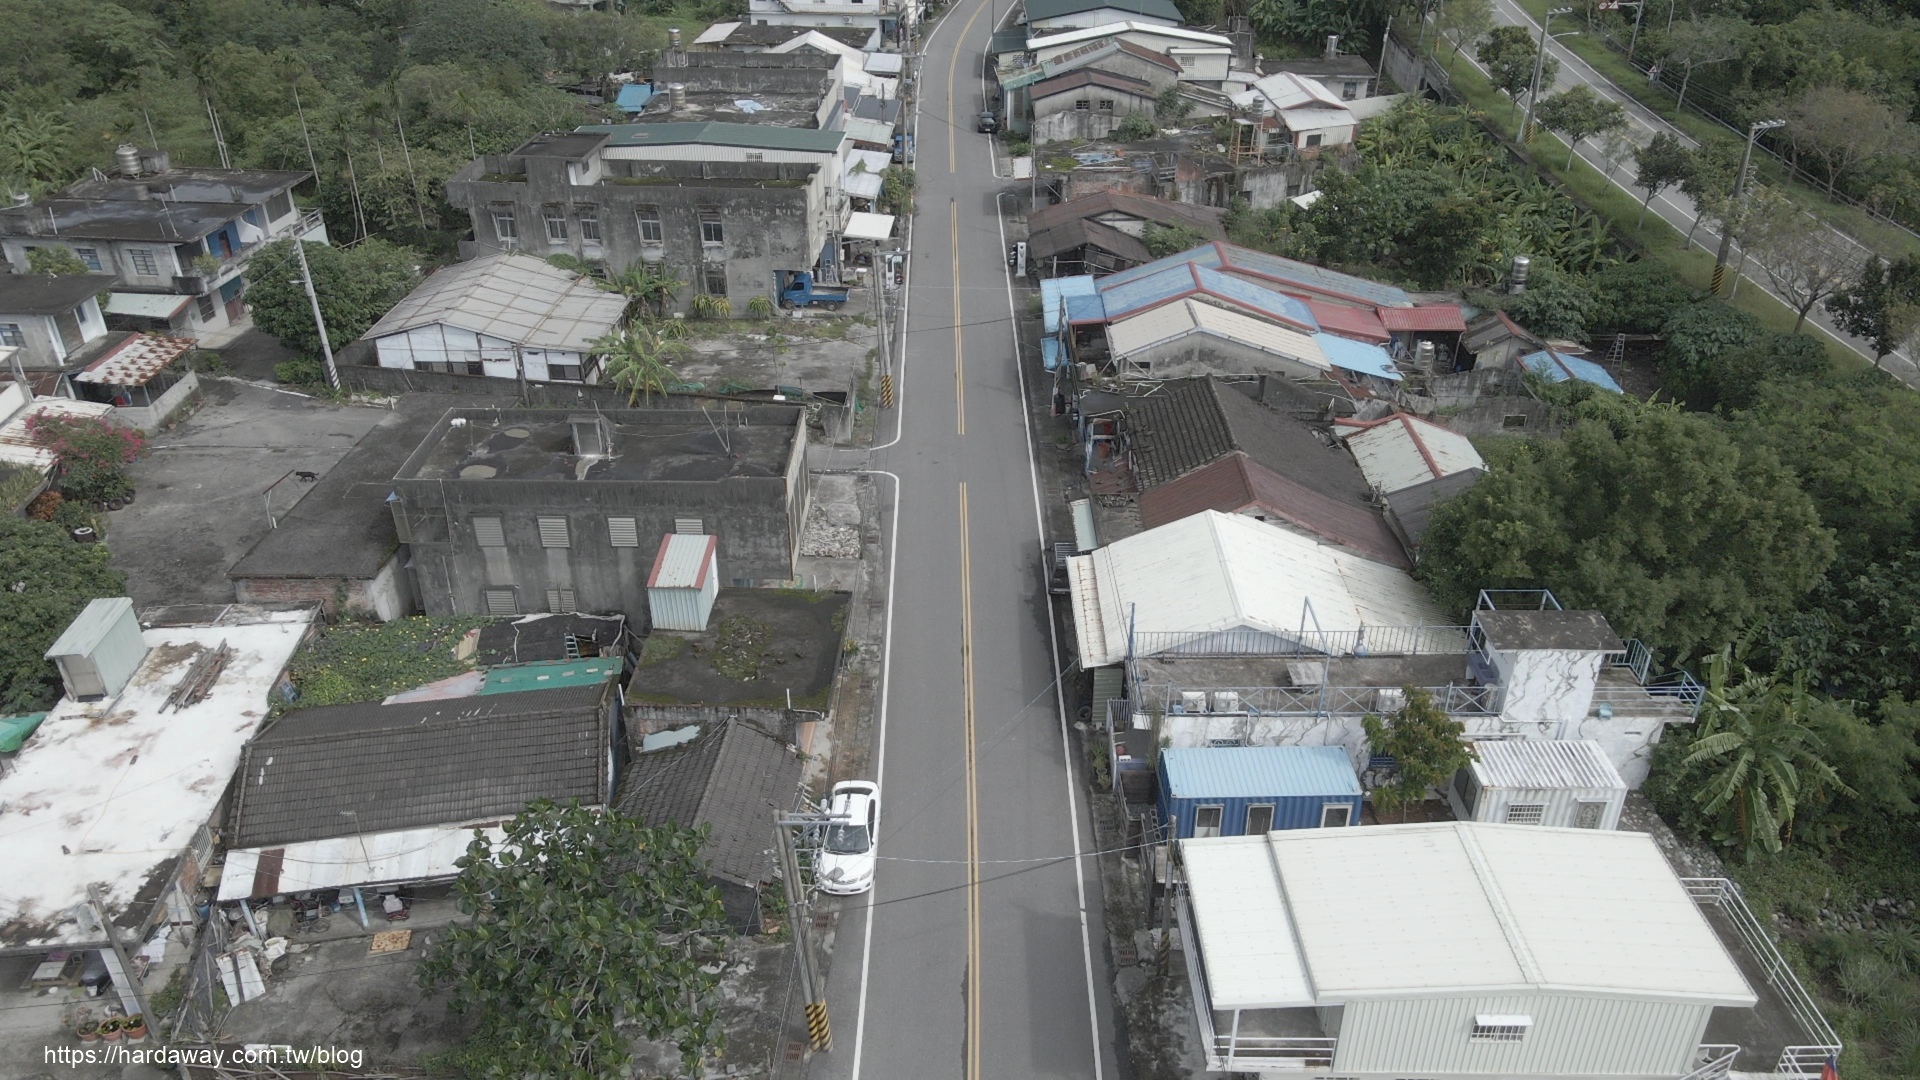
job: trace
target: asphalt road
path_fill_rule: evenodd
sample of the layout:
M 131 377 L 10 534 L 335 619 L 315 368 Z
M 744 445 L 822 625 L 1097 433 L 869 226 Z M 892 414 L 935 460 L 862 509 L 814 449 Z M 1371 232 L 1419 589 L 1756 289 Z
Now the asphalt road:
M 1547 96 L 1580 85 L 1588 86 L 1601 96 L 1621 103 L 1625 108 L 1633 141 L 1644 145 L 1658 133 L 1672 134 L 1691 148 L 1697 142 L 1643 106 L 1556 39 L 1548 43 L 1548 53 L 1558 59 L 1561 67 Z M 1574 148 L 1581 158 L 1639 201 L 1647 194 L 1633 182 L 1634 165 L 1630 160 L 1617 168 L 1606 161 L 1596 142 L 1583 141 Z M 1686 235 L 1699 214 L 1691 199 L 1673 187 L 1652 200 L 1651 210 Z M 1809 333 L 1824 334 L 1859 352 L 1870 363 L 1874 357 L 1869 344 L 1838 329 L 1819 303 L 1808 314 Z M 1494 0 L 1495 23 L 1525 27 L 1537 40 L 1541 25 L 1514 0 Z M 1910 386 L 1920 387 L 1920 370 L 1908 350 L 1898 350 L 1884 360 L 1885 369 Z M 1757 259 L 1748 258 L 1742 288 L 1760 288 L 1792 308 L 1772 287 Z M 1701 222 L 1693 242 L 1708 252 L 1717 252 L 1720 237 L 1709 222 Z M 1869 252 L 1850 237 L 1835 230 L 1835 241 L 1853 250 L 1863 263 Z M 1583 27 L 1580 19 L 1568 16 L 1557 18 L 1554 37 Z M 1741 258 L 1737 243 L 1730 258 L 1736 266 Z M 1472 62 L 1471 49 L 1461 53 L 1460 62 Z M 1439 52 L 1444 59 L 1450 46 L 1443 46 Z
M 991 143 L 973 130 L 981 104 L 979 71 L 990 24 L 989 0 L 958 0 L 930 33 L 919 72 L 917 200 L 897 412 L 883 415 L 870 467 L 897 502 L 886 523 L 890 604 L 882 709 L 876 720 L 874 766 L 883 800 L 876 888 L 865 896 L 842 900 L 828 996 L 835 1046 L 809 1063 L 809 1077 L 921 1080 L 1112 1075 L 1097 874 L 1091 860 L 1072 857 L 1092 848 L 1087 807 L 1066 745 L 1040 561 L 1039 501 L 1017 360 Z

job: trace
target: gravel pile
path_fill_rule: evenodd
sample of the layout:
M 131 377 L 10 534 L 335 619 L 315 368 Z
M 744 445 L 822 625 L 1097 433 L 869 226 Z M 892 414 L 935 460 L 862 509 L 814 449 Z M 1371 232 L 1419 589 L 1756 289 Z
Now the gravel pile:
M 846 559 L 854 559 L 860 556 L 860 538 L 858 528 L 831 524 L 822 514 L 816 513 L 811 516 L 804 534 L 800 550 L 801 556 Z

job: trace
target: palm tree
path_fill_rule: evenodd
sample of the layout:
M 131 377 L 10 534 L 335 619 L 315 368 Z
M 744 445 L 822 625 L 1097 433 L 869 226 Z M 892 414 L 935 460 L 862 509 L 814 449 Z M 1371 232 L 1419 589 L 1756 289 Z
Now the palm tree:
M 1777 853 L 1792 827 L 1799 800 L 1828 786 L 1841 794 L 1854 794 L 1821 756 L 1823 745 L 1807 719 L 1816 704 L 1808 692 L 1803 672 L 1784 680 L 1753 672 L 1737 659 L 1730 645 L 1706 661 L 1707 683 L 1696 735 L 1682 765 L 1707 770 L 1694 799 L 1706 814 L 1732 818 L 1732 828 L 1724 840 L 1743 844 L 1749 859 L 1759 852 Z
M 666 305 L 687 283 L 643 262 L 636 261 L 620 272 L 610 275 L 602 287 L 625 295 L 637 308 L 631 306 L 627 316 L 630 322 L 641 310 L 664 318 Z
M 687 353 L 687 346 L 677 341 L 669 340 L 648 323 L 638 322 L 596 340 L 591 345 L 593 352 L 601 358 L 602 369 L 611 384 L 628 392 L 630 406 L 643 396 L 650 402 L 656 392 L 664 396 L 680 380 L 667 361 Z

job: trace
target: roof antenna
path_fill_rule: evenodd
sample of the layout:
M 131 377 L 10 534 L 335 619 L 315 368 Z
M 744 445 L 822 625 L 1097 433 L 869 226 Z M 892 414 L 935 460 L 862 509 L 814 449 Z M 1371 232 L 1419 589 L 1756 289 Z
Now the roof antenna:
M 723 425 L 715 425 L 709 410 L 704 404 L 700 410 L 722 446 L 724 451 L 731 455 L 730 439 Z

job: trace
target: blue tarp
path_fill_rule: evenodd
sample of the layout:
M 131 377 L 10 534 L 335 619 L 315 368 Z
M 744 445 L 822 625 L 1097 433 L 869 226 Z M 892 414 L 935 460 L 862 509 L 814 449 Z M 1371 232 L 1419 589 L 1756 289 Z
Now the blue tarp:
M 653 85 L 646 83 L 627 83 L 620 88 L 615 101 L 616 106 L 626 113 L 638 113 L 644 110 L 654 93 Z
M 1324 333 L 1314 334 L 1314 339 L 1330 364 L 1341 369 L 1393 381 L 1400 381 L 1402 377 L 1386 351 L 1378 346 Z
M 1057 334 L 1061 331 L 1066 298 L 1076 296 L 1093 296 L 1095 292 L 1094 278 L 1090 275 L 1078 275 L 1070 277 L 1045 279 L 1041 282 L 1045 333 L 1052 335 Z
M 1522 357 L 1520 362 L 1529 372 L 1555 383 L 1576 380 L 1595 385 L 1615 393 L 1623 393 L 1622 388 L 1604 368 L 1598 364 L 1549 349 L 1545 349 Z
M 1050 336 L 1041 338 L 1041 356 L 1044 369 L 1051 371 L 1057 369 L 1061 363 L 1062 353 L 1061 342 L 1057 339 Z

